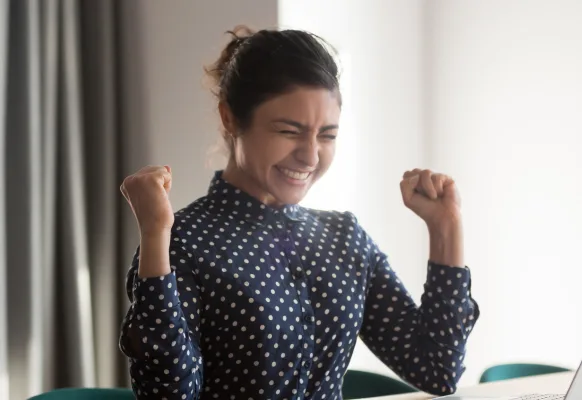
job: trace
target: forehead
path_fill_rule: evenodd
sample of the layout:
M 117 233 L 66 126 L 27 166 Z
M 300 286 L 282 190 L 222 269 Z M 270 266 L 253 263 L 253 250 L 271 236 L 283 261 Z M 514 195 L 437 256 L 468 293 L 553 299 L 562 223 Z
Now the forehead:
M 287 118 L 311 125 L 337 123 L 339 119 L 341 110 L 339 93 L 322 88 L 310 88 L 300 87 L 288 92 L 274 97 L 261 104 L 256 110 L 255 117 L 259 120 L 282 118 Z

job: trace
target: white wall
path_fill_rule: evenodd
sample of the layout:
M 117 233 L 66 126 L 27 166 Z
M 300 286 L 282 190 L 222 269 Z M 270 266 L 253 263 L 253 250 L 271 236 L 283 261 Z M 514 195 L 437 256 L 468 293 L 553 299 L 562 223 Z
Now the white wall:
M 420 1 L 395 1 L 367 0 L 363 2 L 322 0 L 315 2 L 304 0 L 279 0 L 279 19 L 281 27 L 309 30 L 321 36 L 338 49 L 346 70 L 342 79 L 344 102 L 336 159 L 327 176 L 312 191 L 304 203 L 322 208 L 348 209 L 355 213 L 361 223 L 389 256 L 394 268 L 417 300 L 420 296 L 425 279 L 428 250 L 424 225 L 402 203 L 399 185 L 404 170 L 423 166 L 424 150 L 423 140 L 422 53 L 422 9 Z M 391 374 L 391 372 L 360 342 L 351 363 L 352 368 Z
M 582 23 L 582 1 L 489 1 L 443 1 L 426 3 L 426 37 L 427 127 L 430 163 L 435 168 L 448 171 L 456 177 L 463 193 L 466 224 L 467 259 L 473 271 L 473 293 L 481 305 L 482 316 L 471 338 L 465 382 L 475 380 L 482 368 L 494 363 L 520 361 L 540 361 L 575 367 L 582 358 L 582 309 L 580 257 L 582 238 L 582 156 Z
M 324 183 L 334 191 L 356 188 L 357 197 L 350 191 L 349 201 L 335 202 L 350 205 L 386 249 L 412 291 L 417 295 L 424 275 L 424 231 L 401 207 L 395 182 L 401 169 L 419 165 L 454 175 L 461 188 L 465 205 L 467 261 L 474 274 L 473 292 L 482 309 L 482 316 L 470 340 L 466 372 L 460 384 L 472 384 L 486 367 L 499 362 L 535 361 L 575 367 L 582 357 L 582 322 L 576 320 L 582 306 L 582 297 L 575 295 L 582 274 L 577 269 L 577 252 L 582 235 L 582 213 L 579 207 L 582 191 L 578 183 L 582 162 L 578 156 L 581 148 L 582 58 L 582 3 L 574 1 L 490 1 L 486 2 L 444 1 L 423 2 L 377 1 L 308 4 L 304 2 L 280 0 L 282 25 L 312 30 L 331 40 L 350 60 L 350 105 L 346 109 L 350 122 L 348 148 L 337 160 L 358 171 L 342 184 L 333 180 Z M 386 372 L 361 346 L 355 354 L 352 367 Z M 380 170 L 380 179 L 362 175 Z M 371 182 L 384 183 L 373 190 Z M 309 201 L 324 204 L 313 196 Z

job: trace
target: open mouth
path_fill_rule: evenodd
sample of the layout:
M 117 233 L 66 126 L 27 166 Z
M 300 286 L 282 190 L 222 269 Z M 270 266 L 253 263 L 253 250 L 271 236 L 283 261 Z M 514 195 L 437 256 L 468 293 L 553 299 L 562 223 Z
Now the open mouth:
M 304 181 L 308 179 L 312 173 L 313 172 L 302 172 L 289 169 L 281 167 L 278 167 L 278 170 L 284 175 L 289 178 L 293 180 L 300 181 Z

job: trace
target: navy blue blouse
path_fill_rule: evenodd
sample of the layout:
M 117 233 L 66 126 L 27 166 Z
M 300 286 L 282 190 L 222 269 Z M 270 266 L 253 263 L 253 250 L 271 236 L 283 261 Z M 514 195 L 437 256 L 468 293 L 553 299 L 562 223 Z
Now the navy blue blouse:
M 350 361 L 358 336 L 389 367 L 410 384 L 433 394 L 452 394 L 464 369 L 463 362 L 466 340 L 479 314 L 478 306 L 470 297 L 470 274 L 468 269 L 428 263 L 428 274 L 420 307 L 416 305 L 388 262 L 387 258 L 349 212 L 317 211 L 294 205 L 274 210 L 222 180 L 218 171 L 206 195 L 176 213 L 170 252 L 171 273 L 163 277 L 142 279 L 137 276 L 139 247 L 128 274 L 127 291 L 131 304 L 122 327 L 120 347 L 129 358 L 133 389 L 139 399 L 341 399 L 342 380 Z

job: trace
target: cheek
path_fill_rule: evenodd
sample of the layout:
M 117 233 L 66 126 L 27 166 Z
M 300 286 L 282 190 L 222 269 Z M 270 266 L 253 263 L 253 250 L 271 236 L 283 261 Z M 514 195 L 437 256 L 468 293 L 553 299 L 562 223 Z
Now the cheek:
M 286 158 L 289 154 L 293 152 L 293 147 L 291 142 L 280 136 L 266 133 L 267 134 L 251 134 L 245 137 L 241 141 L 241 151 L 243 154 L 247 165 L 252 164 L 256 166 L 262 166 L 267 167 L 280 162 Z
M 335 156 L 335 143 L 330 143 L 332 144 L 325 145 L 322 149 L 319 156 L 319 161 L 322 172 L 324 172 L 329 168 L 332 163 Z

